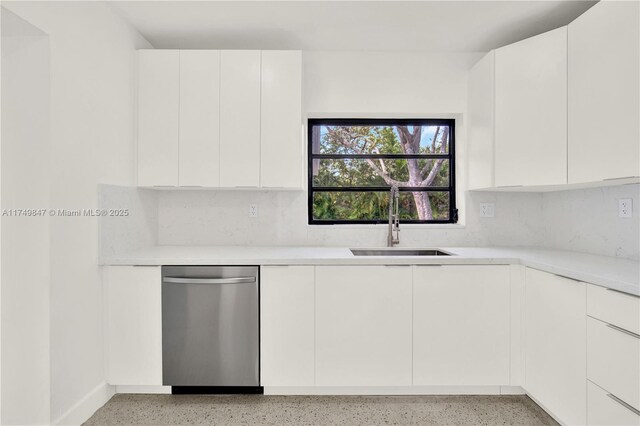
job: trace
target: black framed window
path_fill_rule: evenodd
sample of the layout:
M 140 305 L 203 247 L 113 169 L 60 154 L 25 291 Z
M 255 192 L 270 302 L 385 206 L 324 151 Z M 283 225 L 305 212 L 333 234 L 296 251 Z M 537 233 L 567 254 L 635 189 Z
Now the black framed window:
M 367 224 L 386 223 L 388 219 L 389 192 L 392 185 L 397 185 L 400 190 L 400 222 L 405 223 L 457 223 L 455 184 L 455 119 L 308 119 L 308 219 L 310 224 Z

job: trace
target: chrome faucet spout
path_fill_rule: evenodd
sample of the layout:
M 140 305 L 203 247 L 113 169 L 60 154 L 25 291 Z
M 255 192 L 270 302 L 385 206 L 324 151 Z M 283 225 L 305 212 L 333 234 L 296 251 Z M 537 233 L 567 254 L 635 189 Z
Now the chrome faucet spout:
M 399 243 L 399 187 L 395 184 L 391 186 L 390 193 L 389 203 L 388 218 L 388 227 L 387 246 L 392 247 Z

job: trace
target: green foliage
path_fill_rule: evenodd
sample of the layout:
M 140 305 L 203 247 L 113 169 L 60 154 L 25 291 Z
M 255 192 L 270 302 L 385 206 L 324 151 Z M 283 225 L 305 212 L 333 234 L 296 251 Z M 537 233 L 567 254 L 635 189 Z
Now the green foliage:
M 315 160 L 313 185 L 325 187 L 390 187 L 384 177 L 400 182 L 400 186 L 413 186 L 410 170 L 410 161 L 414 170 L 414 182 L 416 178 L 416 167 L 420 174 L 417 179 L 424 180 L 434 166 L 436 160 L 426 159 L 369 159 L 322 159 Z M 396 128 L 389 126 L 357 126 L 323 128 L 320 146 L 320 154 L 401 154 L 405 153 Z M 386 219 L 388 214 L 389 192 L 370 192 L 316 192 L 313 201 L 313 210 L 314 218 L 320 220 L 371 220 Z M 434 219 L 447 219 L 449 212 L 449 194 L 445 192 L 429 192 L 429 199 Z M 415 200 L 411 193 L 402 191 L 400 199 L 400 219 L 420 219 Z M 431 186 L 448 186 L 449 174 L 449 162 L 444 160 Z M 420 153 L 441 152 L 443 138 L 441 133 L 436 140 L 420 146 Z

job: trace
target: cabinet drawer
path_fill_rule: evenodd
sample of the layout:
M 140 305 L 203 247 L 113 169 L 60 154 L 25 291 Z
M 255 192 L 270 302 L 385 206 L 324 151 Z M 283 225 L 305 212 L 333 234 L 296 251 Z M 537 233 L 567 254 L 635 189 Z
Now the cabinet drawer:
M 602 425 L 619 425 L 621 426 L 632 425 L 636 426 L 640 425 L 640 416 L 631 409 L 625 406 L 621 403 L 612 398 L 608 392 L 588 380 L 587 391 L 588 396 L 587 411 L 587 423 L 589 426 Z
M 623 330 L 617 329 L 606 323 L 589 317 L 587 321 L 587 378 L 636 408 L 640 408 L 640 337 L 632 335 Z
M 590 316 L 620 327 L 640 335 L 640 297 L 629 295 L 615 291 L 608 290 L 605 288 L 593 285 L 587 285 L 587 314 Z

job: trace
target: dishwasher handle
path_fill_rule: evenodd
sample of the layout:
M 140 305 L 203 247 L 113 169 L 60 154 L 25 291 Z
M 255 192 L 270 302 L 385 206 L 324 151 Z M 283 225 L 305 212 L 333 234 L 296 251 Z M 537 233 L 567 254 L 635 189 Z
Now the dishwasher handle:
M 256 282 L 256 276 L 250 276 L 248 277 L 217 278 L 195 278 L 173 277 L 163 277 L 163 282 L 167 283 L 176 284 L 233 284 L 252 283 Z

